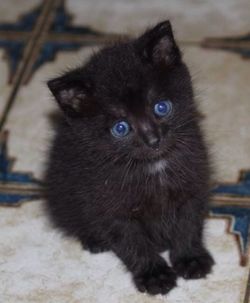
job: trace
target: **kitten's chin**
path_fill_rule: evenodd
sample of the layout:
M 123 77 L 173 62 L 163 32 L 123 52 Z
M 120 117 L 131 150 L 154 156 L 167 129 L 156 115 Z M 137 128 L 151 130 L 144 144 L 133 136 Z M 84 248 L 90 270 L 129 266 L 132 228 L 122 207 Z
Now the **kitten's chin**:
M 150 174 L 154 174 L 161 173 L 166 169 L 167 165 L 167 160 L 165 159 L 158 159 L 160 160 L 156 160 L 152 162 L 149 162 L 147 165 L 148 170 Z

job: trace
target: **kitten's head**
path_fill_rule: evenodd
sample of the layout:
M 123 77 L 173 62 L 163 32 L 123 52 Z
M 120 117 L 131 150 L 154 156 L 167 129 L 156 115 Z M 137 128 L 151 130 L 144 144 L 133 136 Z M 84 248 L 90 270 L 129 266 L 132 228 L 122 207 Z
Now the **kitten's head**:
M 178 141 L 183 140 L 192 129 L 192 121 L 196 115 L 196 111 L 193 101 L 193 95 L 190 75 L 182 60 L 180 51 L 174 39 L 170 23 L 165 21 L 148 30 L 139 38 L 124 42 L 105 48 L 91 57 L 88 63 L 84 66 L 69 72 L 62 76 L 48 82 L 49 87 L 65 114 L 66 119 L 71 127 L 76 130 L 77 138 L 81 137 L 86 149 L 92 150 L 93 154 L 100 153 L 104 157 L 111 156 L 117 159 L 132 158 L 138 161 L 149 161 L 166 157 Z

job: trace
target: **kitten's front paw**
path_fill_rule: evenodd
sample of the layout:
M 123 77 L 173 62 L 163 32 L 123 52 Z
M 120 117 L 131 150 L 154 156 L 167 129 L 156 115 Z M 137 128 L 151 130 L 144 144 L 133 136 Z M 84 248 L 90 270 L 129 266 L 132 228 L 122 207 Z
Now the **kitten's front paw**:
M 144 292 L 146 292 L 152 295 L 161 294 L 165 294 L 169 292 L 170 290 L 176 286 L 176 275 L 172 270 L 171 268 L 167 266 L 168 265 L 164 263 L 162 264 L 156 265 L 152 268 L 149 268 L 134 278 L 135 283 L 139 291 Z
M 94 240 L 89 240 L 87 241 L 82 241 L 82 244 L 83 248 L 95 254 L 104 252 L 109 250 L 108 247 L 101 243 L 97 242 Z
M 201 256 L 191 257 L 182 258 L 178 259 L 174 262 L 173 267 L 178 276 L 182 276 L 185 279 L 198 279 L 206 277 L 207 274 L 211 272 L 211 269 L 214 263 L 214 261 L 212 257 L 207 253 L 207 254 Z

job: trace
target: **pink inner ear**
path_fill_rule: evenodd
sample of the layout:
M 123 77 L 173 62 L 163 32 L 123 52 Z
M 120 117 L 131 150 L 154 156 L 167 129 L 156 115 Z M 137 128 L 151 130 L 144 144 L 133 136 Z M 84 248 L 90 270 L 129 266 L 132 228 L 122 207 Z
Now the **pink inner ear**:
M 155 47 L 154 46 L 152 57 L 153 55 L 153 60 L 157 63 L 161 63 L 159 62 L 163 61 L 168 64 L 169 62 L 170 64 L 173 58 L 172 53 L 174 45 L 173 41 L 168 37 L 166 36 L 160 39 L 160 40 Z
M 59 93 L 59 97 L 62 103 L 66 104 L 70 104 L 75 95 L 75 93 L 73 89 L 63 89 L 65 90 L 61 90 Z
M 76 90 L 72 88 L 70 89 L 65 89 L 61 91 L 60 91 L 59 95 L 60 103 L 63 105 L 61 106 L 65 105 L 69 106 L 76 111 L 80 111 L 81 107 L 81 106 L 83 103 L 84 99 L 86 96 L 85 94 Z

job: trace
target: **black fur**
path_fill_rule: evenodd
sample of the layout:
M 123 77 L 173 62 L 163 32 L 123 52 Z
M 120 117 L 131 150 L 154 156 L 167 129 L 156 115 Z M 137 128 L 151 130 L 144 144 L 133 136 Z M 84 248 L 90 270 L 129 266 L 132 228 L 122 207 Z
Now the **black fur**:
M 214 261 L 202 244 L 203 220 L 207 212 L 209 197 L 210 172 L 207 152 L 199 125 L 199 115 L 194 101 L 191 78 L 173 36 L 170 23 L 166 21 L 147 31 L 137 39 L 119 43 L 104 49 L 92 56 L 85 66 L 73 70 L 58 78 L 48 82 L 49 87 L 59 104 L 65 115 L 58 124 L 54 141 L 51 148 L 46 176 L 47 209 L 53 222 L 67 233 L 79 239 L 84 247 L 93 252 L 111 250 L 121 259 L 132 274 L 136 285 L 140 291 L 145 291 L 151 294 L 166 293 L 176 285 L 176 275 L 189 279 L 205 277 L 210 271 Z M 132 129 L 128 136 L 120 139 L 113 137 L 110 132 L 112 125 L 121 119 L 126 119 L 130 124 Z M 172 101 L 174 111 L 167 117 L 157 118 L 153 112 L 153 107 L 156 102 L 167 99 Z M 158 253 L 170 249 L 171 268 Z M 152 146 L 149 142 L 157 139 L 157 146 Z

